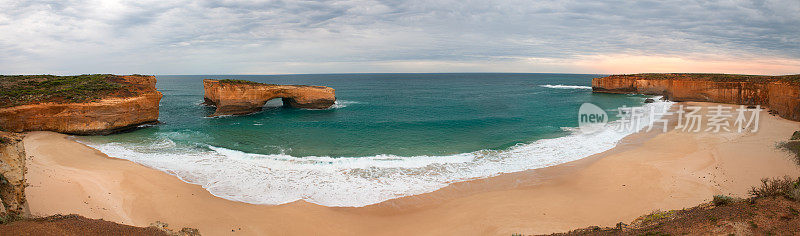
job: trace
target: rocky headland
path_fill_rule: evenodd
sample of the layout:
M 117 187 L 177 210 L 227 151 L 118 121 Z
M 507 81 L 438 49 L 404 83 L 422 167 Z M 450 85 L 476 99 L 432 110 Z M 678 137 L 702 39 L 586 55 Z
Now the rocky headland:
M 127 76 L 105 75 L 56 76 L 46 75 L 31 75 L 27 76 L 0 76 L 0 129 L 13 132 L 38 131 L 52 131 L 70 134 L 91 135 L 112 133 L 146 124 L 157 123 L 159 115 L 159 104 L 162 94 L 155 89 L 156 80 L 154 76 L 133 75 Z
M 52 131 L 70 134 L 106 134 L 115 132 L 145 124 L 157 122 L 159 114 L 159 103 L 162 96 L 155 88 L 156 80 L 154 76 L 131 75 L 125 76 L 96 74 L 92 75 L 66 76 L 37 75 L 0 76 L 0 221 L 5 222 L 10 217 L 28 215 L 25 192 L 26 158 L 22 132 L 31 131 Z
M 314 109 L 326 109 L 333 105 L 336 101 L 335 92 L 333 88 L 322 86 L 294 85 L 282 85 L 266 84 L 242 80 L 217 80 L 207 79 L 203 81 L 204 85 L 204 104 L 216 107 L 216 112 L 210 116 L 235 115 L 242 115 L 249 114 L 260 111 L 267 101 L 277 98 L 281 98 L 285 106 L 297 108 Z
M 780 116 L 793 121 L 800 121 L 800 75 L 770 76 L 748 75 L 714 74 L 668 73 L 662 74 L 648 74 L 614 75 L 592 79 L 592 86 L 593 92 L 606 93 L 630 93 L 652 95 L 662 95 L 672 101 L 691 101 L 723 103 L 745 105 L 759 105 L 767 107 Z

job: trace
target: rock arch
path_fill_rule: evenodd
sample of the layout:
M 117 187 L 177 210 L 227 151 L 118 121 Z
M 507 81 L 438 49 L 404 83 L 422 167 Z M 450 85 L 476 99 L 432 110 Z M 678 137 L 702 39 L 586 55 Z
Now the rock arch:
M 204 79 L 204 104 L 216 107 L 216 112 L 210 116 L 233 115 L 240 115 L 249 114 L 260 111 L 267 101 L 277 98 L 281 98 L 283 102 L 284 106 L 309 109 L 326 109 L 333 105 L 335 101 L 335 90 L 329 87 L 321 86 L 295 85 L 282 85 L 266 84 L 240 80 L 222 80 Z

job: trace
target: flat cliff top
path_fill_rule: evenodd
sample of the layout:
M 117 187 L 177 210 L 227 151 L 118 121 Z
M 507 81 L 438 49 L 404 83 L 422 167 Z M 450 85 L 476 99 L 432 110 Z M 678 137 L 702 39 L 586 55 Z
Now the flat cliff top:
M 757 82 L 778 81 L 796 83 L 800 83 L 800 74 L 792 75 L 771 76 L 761 75 L 722 74 L 698 73 L 642 73 L 640 74 L 631 74 L 613 75 L 609 77 L 638 77 L 646 79 L 660 80 L 667 79 L 703 80 L 715 81 L 744 82 Z
M 260 85 L 277 85 L 275 84 L 269 84 L 251 81 L 246 80 L 232 79 L 223 79 L 219 80 L 210 80 L 212 81 L 216 81 L 220 83 L 221 84 L 241 84 Z
M 119 97 L 119 98 L 136 96 L 148 91 L 154 90 L 155 78 L 151 76 L 135 75 L 125 76 L 105 74 L 94 74 L 90 75 L 63 76 L 43 75 L 0 75 L 0 108 L 49 102 L 59 103 L 82 102 L 90 102 L 105 98 Z
M 205 79 L 204 82 L 217 82 L 218 84 L 223 86 L 228 85 L 248 85 L 255 86 L 278 87 L 300 87 L 323 88 L 330 88 L 325 86 L 302 85 L 286 85 L 270 84 L 251 81 L 246 80 L 232 79 L 219 79 L 221 80 L 213 79 Z

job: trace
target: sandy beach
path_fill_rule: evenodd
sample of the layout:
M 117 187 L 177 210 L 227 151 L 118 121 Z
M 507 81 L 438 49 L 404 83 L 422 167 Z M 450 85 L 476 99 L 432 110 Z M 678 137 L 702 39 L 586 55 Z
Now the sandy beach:
M 28 132 L 23 142 L 28 156 L 28 186 L 26 194 L 31 212 L 35 216 L 75 213 L 91 218 L 98 218 L 136 226 L 146 226 L 155 221 L 167 222 L 174 228 L 187 227 L 198 228 L 203 235 L 239 234 L 246 235 L 288 235 L 307 234 L 344 235 L 509 235 L 513 233 L 531 234 L 561 232 L 594 225 L 611 226 L 619 222 L 628 222 L 641 215 L 660 209 L 681 209 L 709 201 L 716 193 L 746 198 L 748 189 L 765 177 L 800 176 L 800 168 L 789 154 L 774 147 L 777 142 L 787 140 L 793 132 L 800 129 L 800 122 L 789 121 L 761 111 L 758 133 L 693 133 L 672 130 L 666 133 L 655 131 L 633 134 L 612 150 L 562 165 L 458 183 L 430 193 L 396 199 L 364 207 L 326 207 L 300 201 L 277 206 L 257 205 L 231 201 L 213 196 L 200 186 L 186 183 L 167 173 L 124 160 L 113 158 L 75 141 L 69 136 L 51 132 Z M 689 103 L 702 106 L 717 105 L 710 103 Z

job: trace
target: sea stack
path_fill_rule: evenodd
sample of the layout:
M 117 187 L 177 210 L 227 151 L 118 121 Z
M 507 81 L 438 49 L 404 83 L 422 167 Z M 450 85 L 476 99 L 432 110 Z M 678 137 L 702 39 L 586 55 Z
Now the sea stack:
M 312 109 L 326 109 L 332 106 L 336 100 L 334 88 L 322 86 L 294 85 L 284 85 L 266 84 L 243 80 L 222 80 L 204 79 L 204 104 L 216 107 L 216 112 L 210 116 L 235 115 L 245 115 L 260 111 L 267 101 L 277 98 L 281 98 L 285 106 L 297 108 Z
M 592 79 L 592 86 L 593 92 L 604 93 L 631 93 L 651 95 L 662 95 L 673 101 L 693 101 L 722 103 L 746 105 L 759 105 L 763 107 L 768 107 L 780 116 L 789 120 L 800 121 L 800 75 L 771 76 L 749 75 L 715 74 L 668 73 L 664 74 L 648 74 L 614 75 Z
M 155 89 L 156 80 L 154 76 L 135 75 L 125 76 L 101 74 L 97 75 L 63 76 L 41 75 L 9 76 L 0 76 L 0 129 L 12 132 L 39 131 L 51 131 L 69 134 L 91 135 L 112 133 L 132 128 L 145 124 L 157 123 L 159 115 L 159 103 L 163 95 Z

